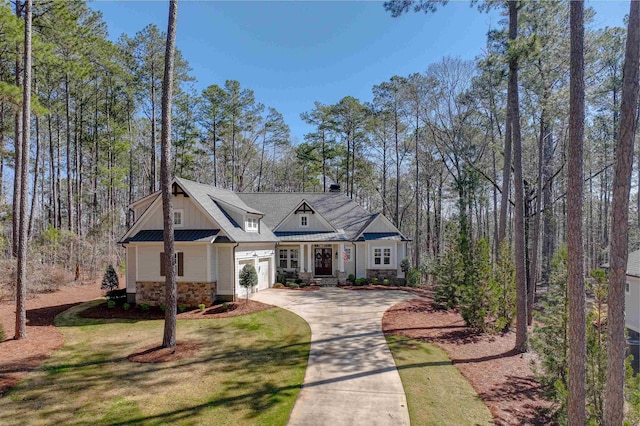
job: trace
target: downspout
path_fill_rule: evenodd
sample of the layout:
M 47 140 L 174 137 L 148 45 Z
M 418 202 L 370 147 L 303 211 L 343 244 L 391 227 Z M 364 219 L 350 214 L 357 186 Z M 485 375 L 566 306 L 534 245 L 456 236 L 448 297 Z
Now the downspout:
M 236 243 L 232 250 L 233 266 L 233 302 L 237 301 L 236 298 L 236 293 L 237 285 L 236 287 L 237 275 L 236 259 L 235 256 L 236 249 L 239 245 L 239 243 Z

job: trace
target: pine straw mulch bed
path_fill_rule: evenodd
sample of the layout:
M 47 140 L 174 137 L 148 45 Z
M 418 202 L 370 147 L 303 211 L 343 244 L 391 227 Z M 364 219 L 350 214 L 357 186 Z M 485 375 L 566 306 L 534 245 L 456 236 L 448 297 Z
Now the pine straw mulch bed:
M 15 301 L 0 302 L 0 323 L 5 331 L 5 340 L 0 343 L 0 398 L 3 397 L 7 390 L 24 378 L 29 372 L 36 368 L 64 343 L 63 335 L 54 325 L 55 316 L 80 303 L 94 299 L 103 295 L 98 281 L 86 283 L 68 283 L 55 292 L 39 294 L 27 300 L 27 339 L 13 340 L 15 325 Z
M 243 299 L 235 302 L 221 303 L 208 307 L 203 310 L 197 309 L 190 309 L 177 314 L 176 318 L 179 320 L 188 319 L 206 319 L 223 318 L 244 315 L 272 308 L 274 306 L 251 300 L 247 301 Z M 105 302 L 85 310 L 79 313 L 79 317 L 98 319 L 129 319 L 146 320 L 165 319 L 165 314 L 158 306 L 151 306 L 148 311 L 142 311 L 140 308 L 133 305 L 126 311 L 122 306 L 117 306 L 113 308 L 108 308 L 105 300 Z
M 383 318 L 383 331 L 387 334 L 396 334 L 433 343 L 445 350 L 452 362 L 467 379 L 490 410 L 497 425 L 511 425 L 516 424 L 539 425 L 549 424 L 550 420 L 546 414 L 553 408 L 553 404 L 543 399 L 541 387 L 534 377 L 531 368 L 532 353 L 518 354 L 513 352 L 515 333 L 511 332 L 500 335 L 477 334 L 465 327 L 463 319 L 457 312 L 437 310 L 428 290 L 421 290 L 427 297 L 412 300 L 395 305 L 386 312 Z

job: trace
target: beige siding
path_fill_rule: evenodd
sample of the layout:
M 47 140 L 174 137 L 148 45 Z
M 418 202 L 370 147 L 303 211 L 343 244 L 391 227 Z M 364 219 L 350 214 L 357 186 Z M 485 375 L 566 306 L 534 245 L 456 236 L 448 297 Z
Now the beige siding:
M 356 262 L 357 270 L 355 274 L 357 278 L 366 277 L 367 261 L 367 247 L 365 243 L 356 243 L 356 247 L 355 251 L 356 255 Z
M 400 263 L 406 256 L 406 243 L 404 242 L 398 242 L 397 245 L 397 252 L 398 254 L 396 260 L 396 265 L 393 267 L 397 268 L 398 272 L 398 278 L 404 278 L 404 274 L 401 269 L 400 267 Z
M 277 228 L 278 231 L 283 232 L 306 231 L 323 231 L 332 232 L 333 230 L 328 226 L 320 219 L 318 214 L 307 214 L 308 220 L 308 227 L 300 227 L 300 214 L 293 214 L 284 222 Z
M 352 274 L 356 275 L 355 274 L 355 257 L 356 253 L 355 252 L 356 250 L 355 245 L 351 244 L 345 244 L 344 246 L 346 250 L 346 248 L 350 248 L 351 250 L 351 260 L 347 262 L 345 262 L 345 272 L 347 275 Z
M 136 289 L 136 267 L 137 269 L 136 260 L 136 247 L 129 245 L 127 248 L 127 252 L 126 267 L 127 271 L 126 280 L 126 288 L 128 293 L 135 293 Z
M 219 227 L 207 216 L 194 204 L 191 198 L 184 197 L 180 195 L 172 198 L 174 210 L 179 209 L 183 210 L 183 214 L 184 226 L 180 227 L 176 227 L 176 229 L 219 229 Z M 162 209 L 160 204 L 155 208 L 151 215 L 145 223 L 141 225 L 140 230 L 152 230 L 163 229 Z
M 217 265 L 218 277 L 217 292 L 221 295 L 234 295 L 234 263 L 232 254 L 233 246 L 218 246 L 214 249 L 217 253 Z
M 629 293 L 625 293 L 625 322 L 626 327 L 640 333 L 640 278 L 627 276 L 625 281 L 629 283 L 630 290 Z
M 175 247 L 176 251 L 184 253 L 184 275 L 176 277 L 178 282 L 204 282 L 208 281 L 207 274 L 206 244 L 189 245 L 177 243 Z M 161 281 L 165 279 L 160 274 L 160 254 L 164 249 L 162 243 L 150 245 L 142 245 L 138 246 L 138 281 Z
M 155 201 L 156 197 L 151 197 L 143 202 L 142 202 L 135 206 L 134 211 L 134 221 L 137 221 L 140 217 L 151 204 Z

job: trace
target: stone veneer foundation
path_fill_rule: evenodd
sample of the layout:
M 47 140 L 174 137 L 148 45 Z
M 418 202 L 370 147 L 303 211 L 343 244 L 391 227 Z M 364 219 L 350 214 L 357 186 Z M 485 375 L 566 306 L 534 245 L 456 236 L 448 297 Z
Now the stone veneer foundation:
M 177 305 L 185 304 L 189 307 L 195 307 L 202 303 L 207 306 L 211 306 L 216 297 L 216 282 L 177 282 Z M 145 303 L 151 306 L 158 306 L 164 303 L 165 299 L 165 282 L 142 282 L 138 281 L 136 284 L 136 291 L 135 300 L 136 304 Z
M 397 277 L 397 269 L 366 269 L 366 279 L 370 279 L 374 277 L 378 278 L 379 280 L 384 279 L 392 279 Z

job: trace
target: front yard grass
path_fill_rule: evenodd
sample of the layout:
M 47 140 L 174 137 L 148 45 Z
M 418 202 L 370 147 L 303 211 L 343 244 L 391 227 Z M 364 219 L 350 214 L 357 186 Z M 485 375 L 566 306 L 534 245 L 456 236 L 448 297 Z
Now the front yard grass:
M 411 339 L 396 335 L 387 335 L 386 339 L 395 361 L 406 394 L 411 424 L 418 425 L 489 425 L 494 424 L 493 419 L 488 409 L 468 382 L 451 362 L 444 351 L 436 346 L 420 340 Z
M 194 355 L 177 361 L 154 364 L 135 363 L 127 360 L 127 356 L 143 348 L 162 343 L 163 321 L 97 320 L 79 318 L 75 313 L 87 307 L 85 303 L 58 316 L 56 323 L 64 333 L 65 345 L 46 362 L 0 400 L 0 425 L 42 424 L 107 425 L 119 424 L 158 425 L 162 424 L 209 425 L 248 424 L 282 425 L 286 423 L 301 386 L 308 360 L 310 333 L 307 323 L 293 313 L 277 308 L 237 317 L 211 320 L 178 320 L 178 340 L 198 343 L 201 349 Z

